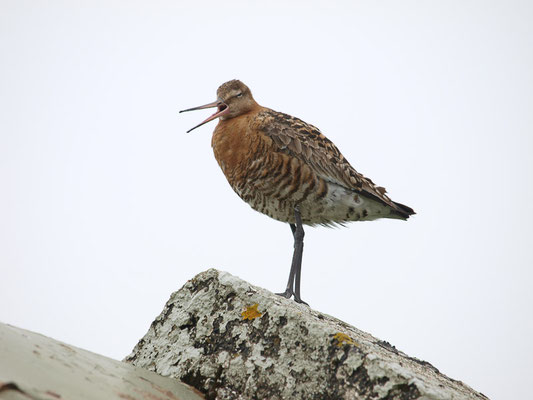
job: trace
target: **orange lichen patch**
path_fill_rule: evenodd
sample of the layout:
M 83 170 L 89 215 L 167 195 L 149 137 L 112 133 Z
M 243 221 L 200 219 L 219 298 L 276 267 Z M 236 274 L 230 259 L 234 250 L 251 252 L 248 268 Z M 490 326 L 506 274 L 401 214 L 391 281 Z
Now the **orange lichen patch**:
M 339 332 L 332 337 L 337 341 L 337 347 L 341 347 L 345 344 L 353 345 L 357 347 L 360 345 L 357 343 L 347 335 L 343 333 Z
M 246 308 L 246 310 L 241 313 L 242 316 L 245 321 L 247 319 L 252 320 L 256 318 L 261 317 L 262 313 L 258 311 L 258 305 L 257 303 L 253 305 Z

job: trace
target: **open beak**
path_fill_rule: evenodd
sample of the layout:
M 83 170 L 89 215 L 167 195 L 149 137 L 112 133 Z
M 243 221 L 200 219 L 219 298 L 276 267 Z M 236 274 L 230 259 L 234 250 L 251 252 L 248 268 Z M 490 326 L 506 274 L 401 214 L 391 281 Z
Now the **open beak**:
M 188 130 L 187 133 L 188 133 L 197 128 L 227 113 L 229 110 L 228 106 L 224 103 L 218 100 L 211 103 L 196 107 L 179 111 L 179 113 L 198 110 L 217 107 L 217 111 L 212 115 L 199 124 Z

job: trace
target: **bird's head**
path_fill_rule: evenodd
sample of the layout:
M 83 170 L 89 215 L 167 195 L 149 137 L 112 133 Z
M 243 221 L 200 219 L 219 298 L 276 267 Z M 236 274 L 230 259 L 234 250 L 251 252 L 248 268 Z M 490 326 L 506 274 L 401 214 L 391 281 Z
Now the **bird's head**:
M 217 101 L 201 106 L 179 111 L 184 112 L 216 107 L 218 111 L 202 122 L 188 131 L 189 132 L 206 123 L 217 118 L 224 120 L 236 117 L 244 114 L 252 110 L 258 106 L 253 97 L 250 90 L 245 84 L 238 80 L 231 80 L 221 85 L 217 91 Z

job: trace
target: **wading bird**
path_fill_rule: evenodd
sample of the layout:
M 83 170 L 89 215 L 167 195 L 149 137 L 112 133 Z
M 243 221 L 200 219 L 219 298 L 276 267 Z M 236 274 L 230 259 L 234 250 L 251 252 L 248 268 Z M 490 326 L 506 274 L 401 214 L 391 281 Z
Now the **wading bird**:
M 249 88 L 237 79 L 221 84 L 217 91 L 217 100 L 209 104 L 180 111 L 183 112 L 217 107 L 216 112 L 188 132 L 214 119 L 220 119 L 212 135 L 212 145 L 216 159 L 233 190 L 254 209 L 276 220 L 290 224 L 294 240 L 294 250 L 288 283 L 285 291 L 279 294 L 287 298 L 293 297 L 296 302 L 303 303 L 300 294 L 300 283 L 304 233 L 303 225 L 321 225 L 330 226 L 355 221 L 367 221 L 384 218 L 405 220 L 415 212 L 409 207 L 393 201 L 387 196 L 384 188 L 376 185 L 353 168 L 333 143 L 329 140 L 315 127 L 297 118 L 260 106 L 254 99 Z

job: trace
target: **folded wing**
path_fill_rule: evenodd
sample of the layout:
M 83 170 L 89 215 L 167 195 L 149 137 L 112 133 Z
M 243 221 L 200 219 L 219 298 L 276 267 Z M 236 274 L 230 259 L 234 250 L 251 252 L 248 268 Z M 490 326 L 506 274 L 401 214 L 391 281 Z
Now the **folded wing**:
M 387 196 L 385 188 L 375 185 L 372 181 L 356 171 L 343 156 L 335 145 L 321 133 L 319 129 L 295 117 L 267 109 L 261 113 L 260 118 L 255 119 L 260 122 L 257 128 L 270 138 L 281 151 L 304 162 L 320 177 L 325 180 L 342 186 L 364 196 L 372 198 L 389 206 L 403 218 L 407 218 L 415 212 L 409 207 L 393 201 Z

